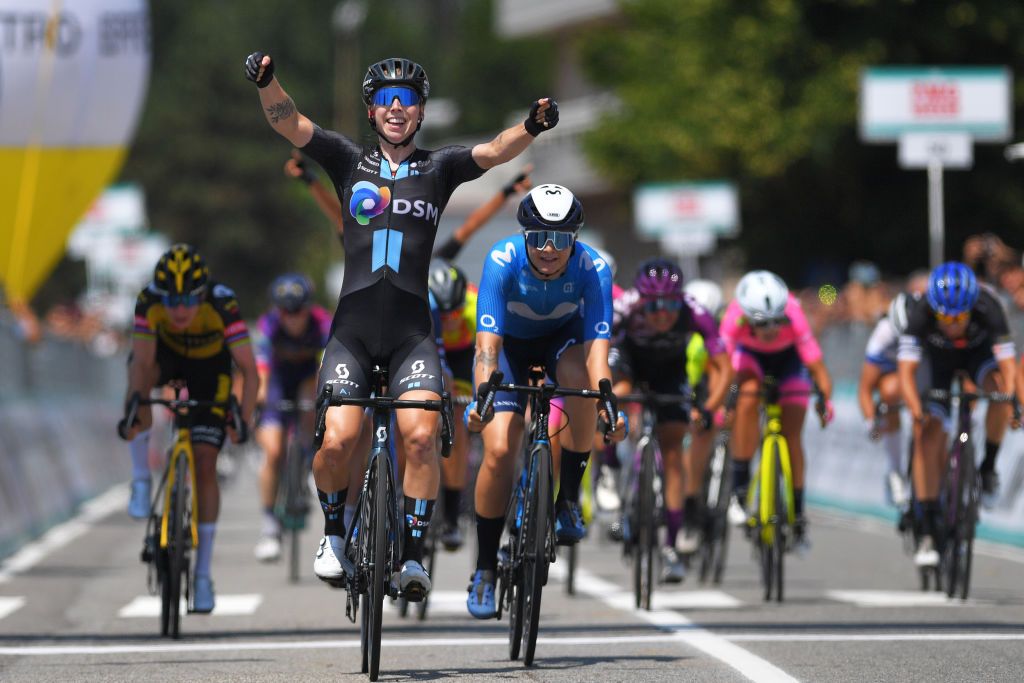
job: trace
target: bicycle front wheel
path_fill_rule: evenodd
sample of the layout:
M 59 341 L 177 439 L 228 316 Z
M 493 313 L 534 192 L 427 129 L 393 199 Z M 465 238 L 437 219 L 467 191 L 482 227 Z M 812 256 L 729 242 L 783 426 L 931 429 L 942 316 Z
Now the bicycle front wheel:
M 528 504 L 524 513 L 523 525 L 525 530 L 526 552 L 523 558 L 523 612 L 524 664 L 529 667 L 533 664 L 539 627 L 542 593 L 549 562 L 547 545 L 552 508 L 551 455 L 547 445 L 542 444 L 535 447 L 533 485 L 529 487 Z
M 186 499 L 189 493 L 187 483 L 189 476 L 187 460 L 183 455 L 179 455 L 176 466 L 175 483 L 172 493 L 171 516 L 168 522 L 168 572 L 166 578 L 165 605 L 168 615 L 167 619 L 171 638 L 180 639 L 181 604 L 183 575 L 187 578 L 188 566 L 185 550 L 187 544 L 191 545 L 191 536 L 186 515 Z
M 655 495 L 654 488 L 655 466 L 655 451 L 653 442 L 649 438 L 641 451 L 641 464 L 636 501 L 636 542 L 633 548 L 633 571 L 635 602 L 637 608 L 650 610 L 653 591 L 654 569 L 654 555 L 657 543 L 657 529 L 655 517 Z
M 715 446 L 710 463 L 706 471 L 703 490 L 706 513 L 704 523 L 704 537 L 701 548 L 701 564 L 699 574 L 700 582 L 705 583 L 710 578 L 715 585 L 721 583 L 726 560 L 728 539 L 728 526 L 727 513 L 731 491 L 730 481 L 731 467 L 727 440 L 719 439 Z
M 370 605 L 369 624 L 369 679 L 376 682 L 379 674 L 383 606 L 384 600 L 391 577 L 390 557 L 388 551 L 388 532 L 389 518 L 388 509 L 389 493 L 388 489 L 390 464 L 387 458 L 378 453 L 376 461 L 373 501 L 373 518 L 367 531 L 371 538 L 373 546 L 370 555 L 372 562 L 370 573 L 371 578 L 369 592 Z
M 786 547 L 791 530 L 789 526 L 789 502 L 791 498 L 791 493 L 788 489 L 787 482 L 783 472 L 778 441 L 773 448 L 775 461 L 775 528 L 773 550 L 774 560 L 775 598 L 777 602 L 782 602 L 784 595 L 784 562 Z

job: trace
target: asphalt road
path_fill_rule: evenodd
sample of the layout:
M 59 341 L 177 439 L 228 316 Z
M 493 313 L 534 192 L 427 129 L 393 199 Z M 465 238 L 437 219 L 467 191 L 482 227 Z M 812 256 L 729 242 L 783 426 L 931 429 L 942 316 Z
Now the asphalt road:
M 465 590 L 473 559 L 468 549 L 441 557 L 430 614 L 424 622 L 386 614 L 381 680 L 680 681 L 1021 681 L 1024 669 L 1024 551 L 981 543 L 976 556 L 972 597 L 966 604 L 918 590 L 917 577 L 893 529 L 879 523 L 818 513 L 812 514 L 812 552 L 788 562 L 787 598 L 784 604 L 764 604 L 748 544 L 734 537 L 726 579 L 721 587 L 700 586 L 690 577 L 681 587 L 659 588 L 651 613 L 632 608 L 627 569 L 618 547 L 592 536 L 582 547 L 577 596 L 568 597 L 559 578 L 564 562 L 557 562 L 543 600 L 543 618 L 536 665 L 528 669 L 507 659 L 507 621 L 475 621 L 464 611 Z M 126 489 L 117 488 L 88 505 L 78 519 L 57 528 L 0 567 L 0 681 L 366 680 L 359 672 L 358 628 L 344 617 L 344 593 L 327 588 L 312 576 L 312 556 L 320 533 L 312 528 L 305 533 L 302 581 L 289 585 L 284 564 L 258 565 L 251 554 L 259 524 L 253 474 L 244 469 L 225 489 L 213 565 L 219 606 L 212 615 L 187 615 L 180 642 L 159 638 L 156 599 L 147 595 L 144 567 L 138 560 L 143 528 L 125 514 Z

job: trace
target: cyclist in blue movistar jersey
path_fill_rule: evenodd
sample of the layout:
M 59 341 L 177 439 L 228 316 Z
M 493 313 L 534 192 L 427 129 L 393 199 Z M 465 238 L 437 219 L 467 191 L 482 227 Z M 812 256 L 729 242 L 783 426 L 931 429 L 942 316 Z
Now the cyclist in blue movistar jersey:
M 612 309 L 610 270 L 594 249 L 575 239 L 583 221 L 582 205 L 566 187 L 546 183 L 535 188 L 520 202 L 517 219 L 523 229 L 522 234 L 499 241 L 491 250 L 485 263 L 479 291 L 474 379 L 478 387 L 495 370 L 502 370 L 507 382 L 526 384 L 530 366 L 541 365 L 564 386 L 597 388 L 599 381 L 611 377 L 608 359 Z M 476 496 L 478 555 L 466 606 L 475 618 L 492 618 L 496 614 L 494 590 L 498 547 L 523 433 L 525 403 L 521 395 L 499 391 L 489 415 L 480 416 L 474 401 L 466 410 L 468 428 L 483 432 L 484 458 L 477 479 Z M 579 489 L 597 425 L 593 401 L 582 399 L 565 399 L 568 427 L 560 437 L 562 449 L 555 530 L 559 544 L 576 543 L 585 533 L 578 503 Z M 618 442 L 626 435 L 622 416 L 603 416 L 615 424 L 610 436 Z
M 547 98 L 535 101 L 526 120 L 471 148 L 451 146 L 435 151 L 418 149 L 413 140 L 423 120 L 430 85 L 423 67 L 407 59 L 389 58 L 370 65 L 361 87 L 368 123 L 377 136 L 378 145 L 364 148 L 339 133 L 323 130 L 299 112 L 274 75 L 275 63 L 269 56 L 257 51 L 246 58 L 246 76 L 257 85 L 261 105 L 272 128 L 323 167 L 333 182 L 344 211 L 345 277 L 319 377 L 319 385 L 332 384 L 336 392 L 358 397 L 368 396 L 373 365 L 387 369 L 391 394 L 410 400 L 437 399 L 442 391 L 442 370 L 432 334 L 427 293 L 428 265 L 441 213 L 458 184 L 478 178 L 485 170 L 515 158 L 541 133 L 558 123 L 557 103 Z M 403 409 L 396 417 L 398 439 L 407 459 L 404 480 L 405 539 L 398 586 L 412 600 L 420 599 L 430 590 L 430 580 L 421 563 L 425 530 L 429 524 L 440 478 L 437 451 L 439 420 L 437 413 Z M 349 463 L 361 430 L 361 408 L 346 406 L 329 409 L 324 444 L 315 457 L 313 468 L 325 517 L 325 530 L 314 564 L 314 572 L 323 580 L 336 583 L 344 577 L 339 559 L 344 547 L 343 513 L 349 480 Z

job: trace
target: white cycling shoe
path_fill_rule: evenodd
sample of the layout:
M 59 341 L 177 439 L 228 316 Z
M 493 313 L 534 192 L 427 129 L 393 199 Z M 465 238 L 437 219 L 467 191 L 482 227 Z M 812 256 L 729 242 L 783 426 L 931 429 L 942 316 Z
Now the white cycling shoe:
M 261 536 L 254 549 L 254 555 L 258 561 L 266 563 L 275 562 L 281 558 L 281 541 L 279 536 L 268 534 Z
M 675 545 L 675 550 L 682 555 L 689 555 L 694 553 L 699 549 L 701 538 L 700 530 L 695 526 L 687 526 L 684 524 L 677 535 Z
M 595 501 L 599 510 L 606 512 L 613 512 L 618 511 L 621 507 L 621 500 L 617 488 L 617 478 L 614 470 L 605 464 L 600 467 L 600 474 L 595 491 Z
M 890 470 L 886 477 L 887 495 L 889 500 L 894 507 L 902 507 L 909 501 L 909 488 L 901 473 L 895 470 Z
M 327 582 L 339 582 L 343 580 L 345 575 L 340 562 L 344 549 L 345 542 L 343 537 L 331 535 L 321 538 L 313 565 L 315 576 Z
M 732 495 L 727 512 L 727 518 L 729 523 L 734 526 L 741 527 L 746 526 L 748 519 L 748 515 L 736 497 Z
M 420 562 L 409 560 L 403 563 L 399 577 L 399 587 L 409 602 L 421 602 L 431 590 L 431 582 L 428 574 Z
M 914 563 L 917 567 L 938 567 L 940 559 L 939 554 L 935 548 L 933 540 L 930 535 L 924 535 L 920 540 L 916 551 L 913 557 Z

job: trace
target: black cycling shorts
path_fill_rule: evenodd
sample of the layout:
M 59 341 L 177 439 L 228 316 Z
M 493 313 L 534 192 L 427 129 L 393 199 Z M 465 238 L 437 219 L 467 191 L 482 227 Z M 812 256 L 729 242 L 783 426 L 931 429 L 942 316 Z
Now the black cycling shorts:
M 640 354 L 633 354 L 627 344 L 614 345 L 609 353 L 609 362 L 614 382 L 628 380 L 635 386 L 643 384 L 653 393 L 677 394 L 689 392 L 685 361 L 685 348 L 679 358 L 668 361 L 663 358 L 646 359 Z M 682 404 L 677 405 L 661 405 L 656 408 L 655 415 L 657 424 L 669 422 L 689 422 L 689 415 Z
M 174 381 L 183 381 L 188 390 L 188 395 L 190 399 L 227 402 L 230 398 L 232 383 L 232 357 L 226 348 L 216 355 L 206 359 L 188 358 L 178 355 L 158 339 L 156 357 L 160 373 L 157 385 L 162 386 Z M 205 408 L 197 411 L 193 419 L 191 433 L 193 443 L 206 443 L 220 450 L 225 440 L 226 410 L 219 408 Z
M 987 375 L 998 368 L 998 364 L 989 345 L 981 345 L 970 349 L 956 350 L 944 350 L 930 349 L 928 356 L 930 361 L 930 388 L 949 391 L 955 374 L 959 371 L 965 371 L 980 389 Z M 944 419 L 950 418 L 950 399 L 940 401 L 929 399 L 926 406 L 930 413 Z

